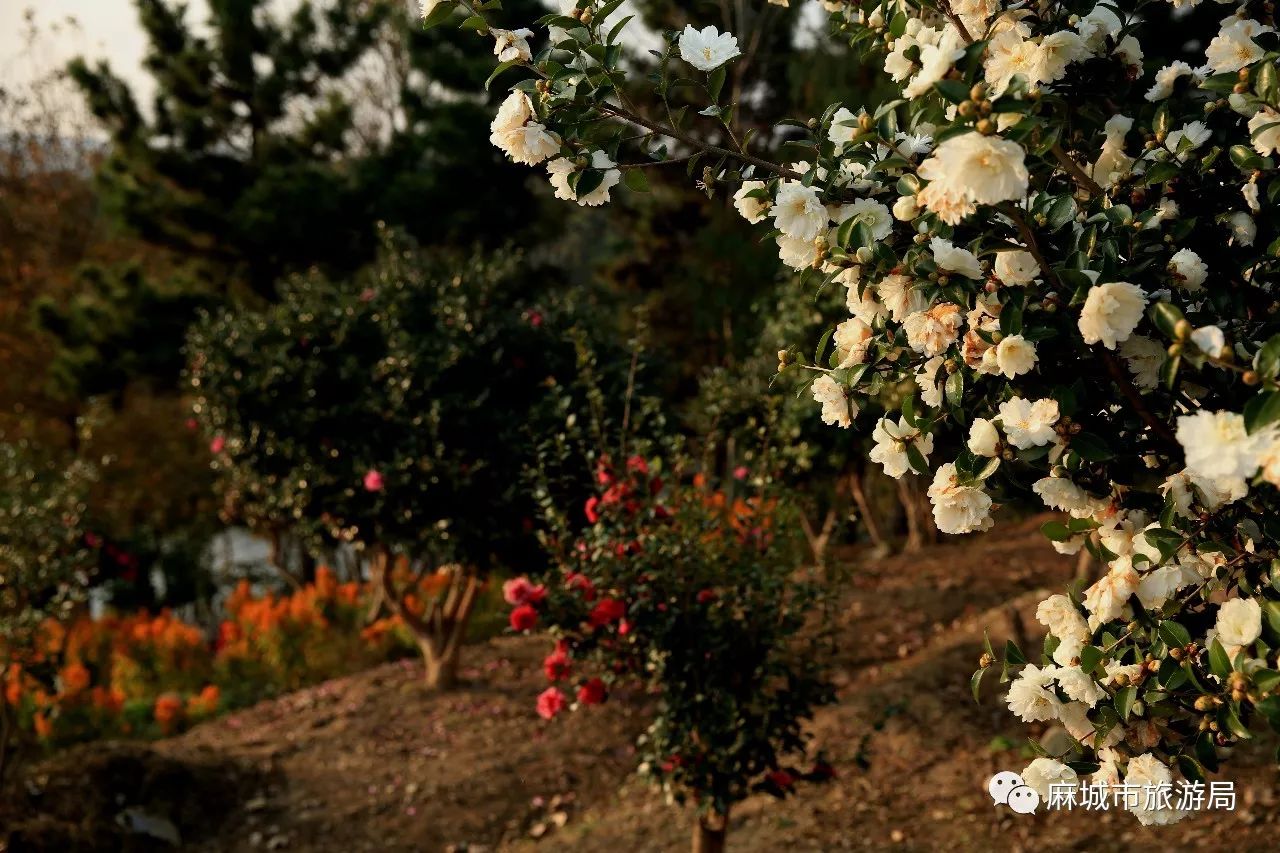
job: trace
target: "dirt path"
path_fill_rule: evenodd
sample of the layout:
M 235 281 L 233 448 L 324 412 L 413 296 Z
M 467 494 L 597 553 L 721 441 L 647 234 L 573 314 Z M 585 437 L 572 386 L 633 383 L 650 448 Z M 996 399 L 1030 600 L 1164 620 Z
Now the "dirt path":
M 507 638 L 469 649 L 469 686 L 445 698 L 424 693 L 415 664 L 390 665 L 265 703 L 142 751 L 216 781 L 207 787 L 235 795 L 211 800 L 204 823 L 179 808 L 186 850 L 436 851 L 448 850 L 665 851 L 686 849 L 688 822 L 632 776 L 631 742 L 643 725 L 642 702 L 636 697 L 548 724 L 533 716 L 533 699 L 543 685 L 539 664 L 547 644 L 541 639 Z M 1060 589 L 1072 575 L 1074 559 L 1054 557 L 1029 523 L 1002 534 L 854 567 L 850 602 L 843 615 L 839 704 L 818 714 L 812 730 L 840 773 L 835 782 L 782 803 L 763 796 L 742 804 L 732 819 L 731 850 L 958 850 L 1275 850 L 1277 777 L 1264 745 L 1244 753 L 1233 767 L 1240 802 L 1235 812 L 1204 813 L 1166 830 L 1144 829 L 1128 814 L 1082 812 L 1019 816 L 991 805 L 984 783 L 997 770 L 1019 770 L 1030 760 L 1016 749 L 1026 733 L 989 688 L 981 706 L 974 704 L 967 688 L 986 627 L 996 639 L 1014 632 L 1014 610 L 1033 637 L 1039 636 L 1031 614 L 1044 589 Z M 85 763 L 68 755 L 42 779 L 64 778 Z M 80 755 L 103 754 L 100 744 Z

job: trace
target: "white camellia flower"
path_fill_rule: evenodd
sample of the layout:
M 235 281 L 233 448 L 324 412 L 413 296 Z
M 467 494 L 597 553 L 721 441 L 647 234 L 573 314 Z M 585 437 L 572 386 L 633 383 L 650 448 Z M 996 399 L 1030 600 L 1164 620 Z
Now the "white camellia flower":
M 846 306 L 852 315 L 869 326 L 874 325 L 879 319 L 888 316 L 886 308 L 876 299 L 872 289 L 864 287 L 860 281 L 856 280 L 847 287 Z
M 1188 519 L 1198 518 L 1200 514 L 1192 508 L 1197 504 L 1210 512 L 1245 495 L 1234 495 L 1219 488 L 1216 481 L 1201 477 L 1195 477 L 1184 471 L 1169 476 L 1160 487 L 1162 495 L 1171 496 L 1175 512 L 1181 517 Z
M 1257 232 L 1257 225 L 1250 215 L 1242 211 L 1237 211 L 1230 214 L 1227 218 L 1227 224 L 1231 232 L 1231 240 L 1233 244 L 1248 247 L 1252 246 L 1256 238 Z
M 1206 355 L 1217 357 L 1226 346 L 1225 336 L 1222 330 L 1216 326 L 1205 326 L 1194 330 L 1190 336 L 1190 341 Z
M 765 188 L 765 182 L 757 180 L 744 181 L 733 197 L 736 210 L 749 224 L 757 224 L 765 219 L 770 207 L 770 202 L 766 199 L 755 197 L 749 194 Z
M 504 101 L 490 126 L 491 131 L 490 142 L 505 153 L 515 162 L 527 165 L 536 165 L 559 153 L 561 145 L 560 137 L 540 123 L 532 121 L 534 115 L 531 103 L 525 93 L 514 90 Z
M 1214 481 L 1220 489 L 1231 493 L 1233 484 L 1247 480 L 1256 473 L 1261 463 L 1261 455 L 1274 439 L 1274 430 L 1268 429 L 1249 435 L 1242 415 L 1225 411 L 1213 412 L 1202 410 L 1191 415 L 1181 416 L 1176 420 L 1176 438 L 1184 450 L 1186 461 L 1185 469 L 1188 474 Z
M 833 337 L 833 341 L 838 359 L 837 368 L 842 369 L 864 362 L 872 337 L 872 329 L 865 323 L 855 317 L 842 322 L 836 327 Z
M 824 423 L 846 429 L 851 426 L 853 417 L 857 415 L 858 409 L 855 403 L 848 396 L 844 387 L 828 374 L 822 374 L 812 385 L 812 394 L 815 401 L 822 405 L 821 416 Z
M 1196 292 L 1202 290 L 1208 275 L 1208 268 L 1197 253 L 1189 249 L 1184 248 L 1175 253 L 1169 260 L 1168 269 L 1174 275 L 1176 285 L 1190 292 Z
M 1026 193 L 1030 176 L 1025 164 L 1025 151 L 1017 142 L 971 132 L 951 137 L 939 144 L 930 158 L 920 164 L 918 174 L 930 182 L 928 189 L 939 187 L 936 191 L 957 197 L 971 203 L 993 205 L 1006 201 L 1021 200 Z M 925 203 L 932 210 L 934 205 Z
M 1247 125 L 1254 149 L 1262 156 L 1267 156 L 1275 151 L 1280 150 L 1280 113 L 1268 107 L 1264 107 L 1250 118 Z
M 852 141 L 854 133 L 859 127 L 859 116 L 842 106 L 833 114 L 828 134 L 828 138 L 839 150 Z
M 1263 58 L 1264 52 L 1254 39 L 1256 36 L 1273 31 L 1272 27 L 1263 25 L 1254 20 L 1232 17 L 1225 19 L 1219 34 L 1212 39 L 1206 50 L 1207 63 L 1214 73 L 1224 73 L 1235 72 Z
M 837 212 L 836 220 L 839 224 L 849 220 L 866 225 L 871 233 L 872 239 L 876 241 L 884 240 L 891 232 L 893 224 L 893 219 L 889 208 L 873 199 L 863 198 L 846 205 L 842 205 Z
M 1065 764 L 1052 758 L 1037 757 L 1020 774 L 1024 783 L 1039 795 L 1041 803 L 1047 803 L 1049 799 L 1050 787 L 1056 785 L 1068 785 L 1074 787 L 1078 785 L 1079 778 L 1076 772 Z
M 932 503 L 934 519 L 940 531 L 949 534 L 959 534 L 989 530 L 994 523 L 990 515 L 991 499 L 981 488 L 960 483 L 954 463 L 947 463 L 938 467 L 928 493 Z
M 1084 617 L 1075 607 L 1067 596 L 1062 594 L 1054 594 L 1037 605 L 1036 618 L 1049 632 L 1063 643 L 1069 643 L 1079 648 L 1091 640 L 1092 634 Z
M 1033 664 L 1027 664 L 1010 686 L 1007 697 L 1009 710 L 1025 722 L 1050 721 L 1056 719 L 1063 704 L 1052 689 L 1058 670 L 1057 666 L 1038 667 Z
M 941 356 L 935 356 L 926 360 L 917 371 L 914 376 L 915 381 L 921 392 L 923 402 L 928 406 L 935 408 L 940 407 L 943 401 L 943 381 L 946 375 L 942 370 L 945 359 Z
M 1071 699 L 1093 707 L 1107 695 L 1089 674 L 1084 673 L 1079 667 L 1065 666 L 1057 672 L 1057 681 L 1065 694 Z
M 1163 566 L 1143 575 L 1136 594 L 1144 608 L 1151 609 L 1159 609 L 1180 590 L 1190 584 L 1200 580 L 1200 576 L 1182 563 Z
M 828 210 L 821 202 L 817 188 L 806 186 L 797 181 L 784 181 L 779 189 L 771 211 L 776 227 L 786 236 L 799 240 L 812 241 L 824 232 L 829 220 Z
M 814 266 L 818 258 L 817 246 L 813 240 L 808 240 L 792 237 L 784 234 L 777 237 L 776 242 L 779 248 L 779 257 L 784 264 L 794 270 L 803 270 Z
M 869 459 L 882 465 L 886 474 L 898 480 L 911 469 L 907 451 L 908 446 L 912 446 L 926 459 L 933 449 L 933 435 L 923 434 L 902 416 L 896 423 L 890 419 L 885 418 L 878 422 L 871 436 L 876 443 L 869 453 Z
M 495 40 L 494 53 L 499 62 L 509 62 L 513 61 L 528 62 L 532 59 L 532 52 L 528 41 L 534 34 L 531 29 L 524 28 L 512 31 L 498 28 L 491 28 L 490 32 Z
M 1156 72 L 1154 76 L 1154 85 L 1146 92 L 1145 99 L 1150 102 L 1166 99 L 1172 95 L 1177 80 L 1184 76 L 1197 77 L 1191 66 L 1185 62 L 1179 60 L 1173 62 Z
M 926 311 L 921 311 L 910 315 L 903 322 L 903 327 L 907 335 L 909 345 L 916 351 L 931 357 L 942 354 L 957 339 L 964 320 L 964 316 L 959 306 L 952 303 L 942 303 Z
M 420 16 L 424 19 L 428 18 L 430 15 L 443 0 L 420 0 L 419 6 L 420 10 Z
M 892 209 L 892 213 L 895 219 L 899 221 L 906 222 L 912 221 L 918 216 L 920 211 L 919 206 L 915 197 L 905 195 L 899 197 L 894 203 Z
M 1091 345 L 1101 343 L 1108 349 L 1114 350 L 1119 342 L 1126 340 L 1141 321 L 1146 305 L 1147 296 L 1140 287 L 1127 282 L 1114 282 L 1090 287 L 1078 323 L 1078 327 L 1086 344 Z
M 956 273 L 975 280 L 981 280 L 983 276 L 981 264 L 973 253 L 965 249 L 957 247 L 949 241 L 935 236 L 930 241 L 930 249 L 933 254 L 935 262 L 940 269 Z
M 1124 783 L 1130 786 L 1136 786 L 1138 791 L 1153 790 L 1167 790 L 1171 795 L 1171 802 L 1176 802 L 1177 792 L 1173 785 L 1173 775 L 1169 767 L 1157 757 L 1148 752 L 1130 759 L 1125 774 Z M 1191 812 L 1182 811 L 1169 807 L 1147 808 L 1148 805 L 1158 805 L 1156 799 L 1148 802 L 1147 797 L 1141 795 L 1129 803 L 1130 810 L 1143 826 L 1172 824 L 1186 817 Z
M 1228 649 L 1238 649 L 1251 644 L 1257 640 L 1261 633 L 1262 615 L 1260 606 L 1256 600 L 1248 598 L 1236 598 L 1224 602 L 1219 609 L 1215 626 L 1217 639 Z
M 736 37 L 729 33 L 722 34 L 713 26 L 708 26 L 699 31 L 691 25 L 686 25 L 679 39 L 679 48 L 682 59 L 700 71 L 710 72 L 741 54 Z
M 966 446 L 974 455 L 983 457 L 992 458 L 997 457 L 1000 441 L 1000 434 L 992 421 L 984 418 L 976 418 L 971 424 Z
M 1004 284 L 1013 286 L 1030 284 L 1042 273 L 1038 263 L 1032 254 L 1024 250 L 1011 250 L 999 252 L 996 257 L 995 266 L 995 274 Z
M 965 55 L 965 43 L 956 28 L 948 27 L 943 32 L 937 43 L 921 45 L 919 49 L 919 70 L 903 90 L 904 98 L 917 98 L 929 92 L 935 83 L 943 79 L 951 70 L 955 62 Z
M 591 160 L 592 169 L 603 171 L 603 178 L 598 186 L 582 196 L 570 185 L 570 177 L 577 169 L 575 162 L 564 157 L 553 160 L 547 164 L 550 180 L 557 198 L 574 201 L 583 206 L 599 206 L 610 201 L 610 190 L 620 182 L 621 175 L 615 164 L 602 150 L 592 151 Z
M 1212 133 L 1204 122 L 1198 121 L 1192 121 L 1181 128 L 1170 132 L 1166 138 L 1165 144 L 1167 149 L 1177 155 L 1177 160 L 1184 161 L 1198 148 L 1211 138 Z
M 1009 379 L 1027 373 L 1033 369 L 1037 361 L 1037 355 L 1035 346 L 1021 335 L 1011 335 L 1001 339 L 999 343 L 994 349 L 996 366 L 999 372 Z
M 1032 402 L 1020 397 L 1014 397 L 1000 405 L 999 410 L 1000 421 L 1010 444 L 1019 449 L 1026 449 L 1047 444 L 1053 442 L 1057 437 L 1054 427 L 1060 416 L 1058 402 L 1051 399 L 1042 399 Z

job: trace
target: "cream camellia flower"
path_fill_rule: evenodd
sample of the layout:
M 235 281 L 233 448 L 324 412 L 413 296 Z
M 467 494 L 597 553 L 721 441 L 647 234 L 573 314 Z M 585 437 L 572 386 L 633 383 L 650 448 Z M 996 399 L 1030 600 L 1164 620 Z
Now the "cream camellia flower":
M 1037 361 L 1037 355 L 1035 346 L 1021 335 L 1011 335 L 1001 339 L 1000 343 L 994 348 L 996 366 L 999 372 L 1009 379 L 1027 373 L 1033 369 Z
M 741 54 L 736 37 L 729 33 L 722 34 L 713 26 L 708 26 L 699 31 L 691 25 L 686 25 L 679 39 L 679 46 L 681 58 L 700 71 L 710 72 Z
M 534 115 L 530 101 L 523 92 L 513 91 L 504 101 L 491 125 L 491 143 L 508 155 L 514 162 L 529 165 L 536 165 L 559 153 L 561 145 L 560 137 L 540 123 L 532 121 Z
M 1179 60 L 1173 62 L 1156 72 L 1154 76 L 1154 84 L 1145 95 L 1145 99 L 1150 102 L 1166 99 L 1172 95 L 1177 80 L 1184 76 L 1197 77 L 1193 68 L 1185 62 Z
M 955 28 L 949 27 L 944 30 L 936 43 L 919 45 L 919 69 L 910 82 L 903 90 L 904 98 L 918 98 L 932 89 L 933 85 L 944 78 L 951 70 L 955 62 L 964 56 L 965 46 L 963 39 Z
M 976 280 L 981 280 L 983 276 L 981 264 L 973 253 L 965 249 L 957 247 L 949 241 L 935 236 L 930 241 L 930 249 L 933 254 L 935 262 L 940 269 L 958 274 Z
M 891 274 L 880 281 L 876 286 L 876 294 L 894 321 L 903 322 L 908 316 L 925 310 L 928 306 L 928 302 L 919 288 L 915 287 L 912 279 L 908 276 L 900 274 Z
M 871 436 L 876 443 L 868 455 L 871 460 L 882 465 L 885 472 L 888 476 L 899 479 L 911 469 L 908 453 L 908 446 L 912 447 L 926 458 L 933 450 L 933 435 L 923 434 L 902 416 L 896 423 L 890 419 L 885 418 L 878 422 Z
M 1025 151 L 1017 142 L 971 132 L 948 138 L 937 146 L 931 157 L 923 162 L 918 169 L 919 175 L 930 182 L 930 186 L 941 185 L 940 191 L 956 195 L 972 203 L 992 205 L 1002 202 L 1022 199 L 1027 191 L 1029 176 L 1025 163 Z
M 787 266 L 795 270 L 803 270 L 814 266 L 818 258 L 817 252 L 818 248 L 814 241 L 792 237 L 784 234 L 777 237 L 776 242 L 779 248 L 779 258 Z
M 500 62 L 510 62 L 514 61 L 527 62 L 532 59 L 532 54 L 528 39 L 533 37 L 534 33 L 526 28 L 515 30 L 508 30 L 497 28 L 491 28 L 490 32 L 495 40 L 494 53 Z
M 976 418 L 971 424 L 966 446 L 974 455 L 989 458 L 993 458 L 998 455 L 1000 442 L 1000 435 L 994 423 L 990 420 L 983 418 Z
M 847 108 L 841 106 L 832 116 L 830 128 L 828 132 L 828 139 L 839 149 L 851 142 L 855 133 L 859 127 L 859 117 Z
M 1090 287 L 1078 323 L 1078 327 L 1086 344 L 1102 343 L 1107 349 L 1116 349 L 1117 344 L 1127 339 L 1141 321 L 1146 304 L 1146 294 L 1136 285 L 1126 282 L 1113 282 Z
M 1088 624 L 1091 630 L 1095 630 L 1103 624 L 1121 618 L 1125 613 L 1130 596 L 1134 595 L 1140 582 L 1140 578 L 1128 557 L 1122 556 L 1112 562 L 1110 570 L 1084 592 L 1084 605 L 1089 614 Z
M 1057 437 L 1054 427 L 1060 416 L 1058 403 L 1051 399 L 1043 399 L 1032 402 L 1020 397 L 1014 397 L 1000 405 L 999 410 L 1000 421 L 1010 444 L 1019 449 L 1025 449 L 1050 443 Z
M 600 184 L 582 196 L 570 183 L 570 176 L 578 170 L 574 161 L 564 158 L 559 158 L 548 163 L 547 168 L 557 198 L 574 201 L 583 206 L 599 206 L 610 201 L 610 190 L 620 182 L 621 175 L 615 164 L 603 151 L 598 150 L 591 153 L 591 167 L 604 173 Z
M 840 323 L 835 329 L 833 340 L 838 360 L 837 368 L 847 368 L 865 361 L 873 330 L 865 323 L 855 317 Z
M 858 408 L 849 397 L 844 386 L 828 374 L 824 374 L 814 381 L 811 389 L 814 400 L 821 404 L 821 417 L 824 423 L 846 429 L 851 426 L 853 417 L 857 416 Z
M 1129 759 L 1123 782 L 1141 792 L 1148 790 L 1166 790 L 1172 795 L 1169 803 L 1177 800 L 1171 769 L 1152 753 L 1145 753 Z M 1144 794 L 1126 804 L 1143 826 L 1172 824 L 1186 817 L 1190 812 L 1162 805 L 1158 798 L 1148 799 Z
M 1237 598 L 1225 601 L 1219 609 L 1215 626 L 1218 640 L 1228 649 L 1248 646 L 1257 640 L 1261 633 L 1262 615 L 1260 606 L 1256 600 L 1248 598 Z
M 1242 211 L 1235 211 L 1228 216 L 1226 221 L 1231 233 L 1231 244 L 1247 247 L 1252 246 L 1257 236 L 1257 224 L 1250 215 Z
M 817 189 L 806 186 L 798 181 L 784 181 L 780 187 L 771 211 L 776 227 L 786 236 L 799 240 L 812 241 L 824 232 L 829 220 L 828 211 L 821 201 Z
M 1041 273 L 1039 265 L 1032 253 L 1022 250 L 999 251 L 995 263 L 995 274 L 1005 285 L 1026 285 L 1034 281 Z
M 1167 350 L 1160 343 L 1145 336 L 1135 334 L 1126 339 L 1120 346 L 1119 352 L 1126 362 L 1135 383 L 1140 389 L 1151 390 L 1159 385 L 1159 374 L 1167 355 Z
M 1219 34 L 1212 39 L 1206 50 L 1207 63 L 1214 73 L 1224 73 L 1235 72 L 1263 58 L 1264 52 L 1254 39 L 1258 36 L 1273 31 L 1272 27 L 1263 25 L 1252 19 L 1230 17 L 1225 20 Z
M 1079 777 L 1075 771 L 1062 762 L 1046 757 L 1037 757 L 1020 774 L 1024 783 L 1038 794 L 1042 803 L 1048 803 L 1050 787 L 1056 785 L 1068 785 L 1074 787 L 1078 785 Z
M 1092 634 L 1084 617 L 1075 607 L 1067 595 L 1057 594 L 1042 601 L 1037 607 L 1035 617 L 1060 643 L 1075 647 L 1077 653 L 1083 645 L 1091 640 Z
M 943 388 L 942 381 L 946 377 L 942 370 L 945 360 L 942 356 L 935 356 L 926 360 L 918 369 L 914 375 L 915 381 L 921 392 L 921 399 L 928 406 L 936 408 L 942 405 L 943 397 Z
M 989 530 L 994 523 L 990 515 L 991 498 L 980 488 L 960 482 L 956 466 L 952 463 L 946 463 L 938 467 L 928 493 L 933 506 L 933 515 L 939 531 L 949 534 L 959 534 Z
M 764 189 L 766 186 L 765 182 L 757 180 L 744 181 L 733 197 L 735 207 L 741 216 L 750 224 L 757 224 L 766 218 L 771 205 L 768 199 L 756 197 L 751 194 Z
M 1100 509 L 1100 502 L 1091 496 L 1083 489 L 1065 477 L 1046 477 L 1035 482 L 1031 488 L 1041 499 L 1046 507 L 1067 512 L 1074 517 L 1081 518 L 1087 517 Z
M 1208 274 L 1207 267 L 1198 254 L 1192 250 L 1183 248 L 1170 257 L 1168 268 L 1174 277 L 1176 285 L 1190 292 L 1196 292 L 1202 290 Z
M 1236 481 L 1242 483 L 1254 475 L 1261 463 L 1262 454 L 1274 440 L 1274 429 L 1265 429 L 1249 435 L 1242 415 L 1225 411 L 1213 412 L 1202 410 L 1190 415 L 1179 417 L 1176 422 L 1176 437 L 1184 451 L 1186 460 L 1185 469 L 1188 474 L 1214 481 L 1220 489 L 1231 492 Z
M 846 306 L 852 315 L 869 326 L 874 325 L 879 319 L 888 315 L 886 308 L 875 298 L 874 291 L 870 288 L 865 288 L 861 281 L 857 280 L 847 286 Z
M 1063 704 L 1052 688 L 1058 672 L 1057 666 L 1039 667 L 1033 664 L 1027 664 L 1010 686 L 1007 697 L 1007 703 L 1010 711 L 1025 722 L 1050 721 L 1056 719 Z
M 420 0 L 419 4 L 420 16 L 424 19 L 428 18 L 431 14 L 440 4 L 444 0 Z
M 914 220 L 919 214 L 920 210 L 915 196 L 904 195 L 899 197 L 894 203 L 892 210 L 892 214 L 897 221 L 908 222 Z
M 926 311 L 917 312 L 907 317 L 903 322 L 903 327 L 906 332 L 909 344 L 913 350 L 931 357 L 942 354 L 957 339 L 964 320 L 964 316 L 959 306 L 952 303 L 942 303 Z
M 1193 330 L 1190 336 L 1191 342 L 1205 354 L 1216 358 L 1226 346 L 1225 335 L 1221 328 L 1214 326 L 1205 326 Z

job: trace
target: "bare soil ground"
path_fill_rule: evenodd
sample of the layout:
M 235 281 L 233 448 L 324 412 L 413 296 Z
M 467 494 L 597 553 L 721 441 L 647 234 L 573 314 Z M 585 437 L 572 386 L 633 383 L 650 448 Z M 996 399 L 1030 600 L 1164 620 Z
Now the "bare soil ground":
M 632 775 L 632 741 L 644 724 L 644 701 L 634 696 L 545 724 L 533 714 L 533 699 L 543 686 L 539 663 L 548 646 L 539 638 L 504 638 L 468 648 L 465 686 L 440 697 L 423 691 L 417 664 L 392 664 L 270 701 L 153 745 L 93 744 L 32 767 L 0 803 L 0 831 L 11 850 L 164 850 L 172 844 L 155 837 L 155 818 L 180 833 L 182 849 L 201 851 L 666 851 L 687 849 L 690 816 L 672 809 Z M 1025 627 L 1034 643 L 1040 633 L 1030 614 L 1043 593 L 1066 585 L 1075 561 L 1053 555 L 1031 522 L 999 533 L 878 561 L 850 552 L 851 592 L 841 620 L 840 701 L 813 720 L 815 740 L 837 767 L 837 779 L 782 802 L 762 795 L 739 806 L 731 821 L 731 851 L 928 850 L 992 851 L 1275 850 L 1280 844 L 1277 774 L 1268 742 L 1242 748 L 1228 770 L 1240 797 L 1235 812 L 1204 812 L 1170 828 L 1143 828 L 1128 813 L 1060 812 L 1023 816 L 991 804 L 985 781 L 998 770 L 1020 770 L 1030 759 L 1017 748 L 1028 730 L 1005 710 L 991 675 L 981 704 L 974 704 L 968 686 L 986 628 L 997 642 Z

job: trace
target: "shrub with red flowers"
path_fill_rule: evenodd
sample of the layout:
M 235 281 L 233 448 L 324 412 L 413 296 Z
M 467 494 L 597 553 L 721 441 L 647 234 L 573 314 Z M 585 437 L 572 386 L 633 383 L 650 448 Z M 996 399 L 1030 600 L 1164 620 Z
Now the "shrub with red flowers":
M 545 719 L 605 702 L 612 692 L 629 685 L 657 697 L 651 725 L 638 742 L 641 771 L 680 803 L 695 803 L 699 813 L 694 842 L 709 850 L 722 843 L 730 807 L 757 789 L 785 796 L 801 782 L 829 778 L 830 768 L 808 757 L 804 723 L 816 707 L 834 698 L 826 675 L 825 588 L 813 571 L 802 567 L 788 504 L 768 489 L 735 500 L 712 488 L 706 476 L 692 476 L 687 461 L 674 453 L 675 468 L 640 455 L 598 459 L 594 472 L 598 492 L 572 514 L 548 504 L 551 531 L 545 536 L 559 570 L 537 587 L 522 577 L 506 585 L 514 630 L 547 629 L 556 643 L 542 664 L 550 685 L 536 698 L 536 712 Z

